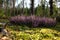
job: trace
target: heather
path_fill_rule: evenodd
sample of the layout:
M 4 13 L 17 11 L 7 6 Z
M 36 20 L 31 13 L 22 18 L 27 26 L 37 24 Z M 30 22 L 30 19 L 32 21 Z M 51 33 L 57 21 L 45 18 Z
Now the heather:
M 16 16 L 12 17 L 9 19 L 11 23 L 15 24 L 28 25 L 35 27 L 40 26 L 55 26 L 56 24 L 56 19 L 45 17 L 36 16 L 32 15 L 33 16 Z

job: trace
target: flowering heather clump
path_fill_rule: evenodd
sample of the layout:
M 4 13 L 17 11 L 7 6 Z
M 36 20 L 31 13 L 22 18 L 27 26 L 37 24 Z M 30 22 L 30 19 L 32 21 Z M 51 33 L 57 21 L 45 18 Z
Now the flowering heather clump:
M 11 23 L 20 24 L 33 26 L 35 27 L 40 26 L 52 26 L 56 25 L 56 20 L 52 19 L 53 18 L 42 17 L 31 15 L 33 16 L 16 16 L 12 17 L 9 19 Z

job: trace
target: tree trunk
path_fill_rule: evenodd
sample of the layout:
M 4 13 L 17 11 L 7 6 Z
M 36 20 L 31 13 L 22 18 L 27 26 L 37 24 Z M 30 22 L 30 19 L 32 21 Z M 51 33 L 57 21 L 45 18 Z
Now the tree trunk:
M 50 16 L 53 15 L 53 0 L 51 0 L 49 1 L 50 5 Z
M 13 11 L 15 17 L 15 0 L 13 0 Z
M 22 12 L 22 16 L 24 13 L 24 0 L 23 1 L 23 5 Z
M 4 0 L 4 13 L 7 18 L 7 0 Z
M 2 0 L 0 0 L 0 8 L 2 8 Z
M 31 5 L 30 9 L 31 11 L 31 15 L 35 14 L 34 13 L 34 0 L 31 0 Z

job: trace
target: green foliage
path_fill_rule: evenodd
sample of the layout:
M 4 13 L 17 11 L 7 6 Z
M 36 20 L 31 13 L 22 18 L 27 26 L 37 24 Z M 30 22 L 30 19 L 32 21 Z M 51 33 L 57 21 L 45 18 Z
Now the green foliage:
M 2 0 L 0 0 L 0 4 L 2 4 Z
M 43 13 L 42 8 L 43 7 L 39 6 L 35 9 L 35 14 L 38 16 L 42 16 Z
M 4 18 L 5 16 L 3 9 L 0 9 L 0 18 Z
M 60 30 L 56 28 L 60 27 L 60 24 L 59 26 L 57 25 L 56 27 L 44 28 L 29 28 L 25 26 L 18 26 L 14 27 L 16 26 L 11 26 L 7 28 L 7 30 L 11 29 L 10 30 L 9 32 L 12 34 L 9 36 L 12 36 L 10 37 L 14 39 L 12 40 L 60 40 L 60 31 L 57 30 Z M 17 30 L 14 29 L 15 27 L 16 29 Z M 18 29 L 17 28 L 19 28 L 19 32 Z
M 29 34 L 28 32 L 23 32 L 23 31 L 17 32 L 16 31 L 14 32 L 14 31 L 12 31 L 12 35 L 14 35 L 14 38 L 15 40 L 19 40 L 22 39 L 22 40 L 42 40 L 42 39 L 52 39 L 53 40 L 53 39 L 56 39 L 57 40 L 57 38 L 59 39 L 60 37 L 56 36 L 54 34 L 50 33 L 49 34 L 46 34 L 46 33 L 41 33 L 40 31 L 39 33 L 35 32 L 35 31 L 31 31 L 34 32 L 33 34 Z M 56 34 L 58 34 L 56 33 Z M 47 30 L 47 29 L 46 29 Z M 48 32 L 47 32 L 48 33 Z M 57 38 L 56 37 L 57 37 Z

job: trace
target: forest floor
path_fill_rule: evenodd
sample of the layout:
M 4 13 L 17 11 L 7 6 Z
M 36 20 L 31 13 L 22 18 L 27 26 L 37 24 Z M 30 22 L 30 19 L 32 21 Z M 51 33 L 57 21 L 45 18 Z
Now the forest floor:
M 21 26 L 17 25 L 16 27 L 16 25 L 12 25 L 12 26 L 7 25 L 6 30 L 8 30 L 8 34 L 7 34 L 10 39 L 15 40 L 60 40 L 60 23 L 58 24 L 54 27 L 42 27 L 34 28 L 30 28 L 26 26 Z M 2 36 L 1 33 L 0 36 Z
M 19 26 L 11 26 L 6 28 L 9 32 L 12 39 L 15 40 L 60 40 L 60 25 L 56 25 L 55 27 L 43 27 L 35 28 L 31 28 L 24 26 L 25 27 Z

